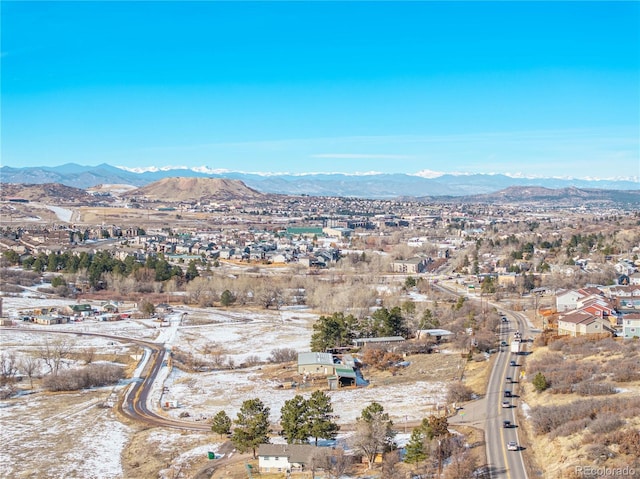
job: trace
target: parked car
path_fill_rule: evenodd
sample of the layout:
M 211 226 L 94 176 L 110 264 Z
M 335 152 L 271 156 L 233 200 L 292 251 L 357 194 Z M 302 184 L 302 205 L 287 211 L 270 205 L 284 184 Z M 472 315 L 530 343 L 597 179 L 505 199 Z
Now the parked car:
M 511 421 L 507 420 L 504 420 L 503 423 L 503 428 L 511 428 L 512 426 L 512 425 Z
M 513 381 L 511 376 L 507 376 L 506 378 L 506 382 L 511 383 Z
M 509 408 L 511 407 L 511 403 L 508 401 L 503 401 L 502 404 L 502 408 Z
M 515 360 L 511 360 L 510 362 L 510 366 L 515 366 L 513 367 L 517 366 L 517 364 Z
M 512 394 L 510 390 L 505 390 L 504 392 L 504 396 L 505 398 L 509 398 L 512 397 Z
M 511 451 L 516 451 L 518 450 L 518 446 L 516 441 L 509 441 L 507 445 L 507 449 Z

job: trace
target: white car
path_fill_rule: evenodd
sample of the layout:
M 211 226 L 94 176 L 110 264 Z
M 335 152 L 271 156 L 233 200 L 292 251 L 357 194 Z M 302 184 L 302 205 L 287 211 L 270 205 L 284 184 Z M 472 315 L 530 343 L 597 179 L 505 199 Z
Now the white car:
M 516 442 L 514 441 L 509 441 L 507 445 L 507 449 L 511 451 L 516 451 L 518 450 L 518 446 Z

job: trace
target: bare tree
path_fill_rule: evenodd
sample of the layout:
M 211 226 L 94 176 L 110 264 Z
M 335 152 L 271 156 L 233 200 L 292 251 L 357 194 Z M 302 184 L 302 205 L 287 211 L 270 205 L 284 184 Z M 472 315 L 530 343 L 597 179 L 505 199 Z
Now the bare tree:
M 399 465 L 402 461 L 401 462 L 400 452 L 399 450 L 395 450 L 387 453 L 383 455 L 382 470 L 382 476 L 386 479 L 404 479 L 404 473 L 400 470 Z
M 392 446 L 395 433 L 392 429 L 392 422 L 387 414 L 379 403 L 373 402 L 362 411 L 361 417 L 358 418 L 355 433 L 351 438 L 353 448 L 361 452 L 367 458 L 369 470 L 373 466 L 376 456 Z
M 44 344 L 40 349 L 40 357 L 47 366 L 53 376 L 57 375 L 64 360 L 69 358 L 71 351 L 71 344 L 66 340 L 62 339 L 58 339 L 52 342 L 47 339 Z
M 328 449 L 318 450 L 312 461 L 315 464 L 313 465 L 322 468 L 329 479 L 339 479 L 347 472 L 352 463 L 352 457 L 345 455 L 343 448 L 337 448 L 335 449 Z
M 82 358 L 85 362 L 87 364 L 91 364 L 95 358 L 96 352 L 96 348 L 92 346 L 85 348 L 82 352 Z
M 0 377 L 2 384 L 4 384 L 12 380 L 18 371 L 18 363 L 14 352 L 3 352 L 0 356 Z
M 20 362 L 20 368 L 23 373 L 26 374 L 30 381 L 30 388 L 33 389 L 33 376 L 36 374 L 40 367 L 40 359 L 36 357 L 28 355 L 22 358 Z
M 451 455 L 449 459 L 449 463 L 445 471 L 445 479 L 466 479 L 473 476 L 473 473 L 477 467 L 477 460 L 465 446 L 460 441 L 454 441 L 451 445 Z

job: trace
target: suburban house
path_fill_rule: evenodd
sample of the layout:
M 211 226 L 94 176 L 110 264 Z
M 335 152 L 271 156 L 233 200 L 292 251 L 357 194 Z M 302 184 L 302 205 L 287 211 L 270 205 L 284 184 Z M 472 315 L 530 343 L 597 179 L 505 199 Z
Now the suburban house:
M 623 337 L 626 339 L 640 338 L 640 313 L 630 313 L 623 316 L 622 321 L 622 329 Z
M 556 295 L 556 310 L 560 313 L 565 311 L 574 310 L 579 308 L 579 302 L 590 296 L 601 296 L 604 294 L 597 288 L 590 287 L 578 290 L 569 290 Z
M 616 308 L 620 311 L 629 310 L 633 311 L 634 310 L 640 311 L 640 285 L 629 285 L 625 286 L 619 285 L 609 288 L 608 293 L 610 297 L 616 301 Z
M 258 464 L 260 473 L 289 472 L 301 472 L 307 470 L 318 448 L 312 445 L 290 444 L 260 444 L 258 448 Z
M 588 297 L 578 300 L 577 305 L 579 310 L 582 310 L 603 318 L 616 315 L 615 307 L 611 301 L 601 296 L 588 296 Z
M 593 314 L 583 311 L 576 311 L 560 316 L 557 321 L 558 335 L 566 335 L 574 337 L 579 336 L 601 334 L 612 334 L 615 332 L 609 321 Z

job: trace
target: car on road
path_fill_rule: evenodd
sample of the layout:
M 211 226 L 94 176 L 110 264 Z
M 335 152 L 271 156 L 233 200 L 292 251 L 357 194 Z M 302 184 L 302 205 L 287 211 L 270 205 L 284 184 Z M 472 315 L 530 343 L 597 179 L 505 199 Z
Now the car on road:
M 512 426 L 512 425 L 511 421 L 507 420 L 504 420 L 503 423 L 503 428 L 511 428 Z
M 512 394 L 510 390 L 505 390 L 504 392 L 504 396 L 505 398 L 509 398 L 512 397 Z
M 507 376 L 506 378 L 506 382 L 510 383 L 514 382 L 513 381 L 511 376 Z
M 507 449 L 511 451 L 516 451 L 518 450 L 518 446 L 516 441 L 509 441 L 507 444 Z
M 502 401 L 502 408 L 510 408 L 511 406 L 511 405 L 510 401 Z
M 508 318 L 504 316 L 502 318 L 502 322 L 508 322 Z
M 515 360 L 511 360 L 510 362 L 510 366 L 515 366 L 513 367 L 517 366 L 517 364 Z

